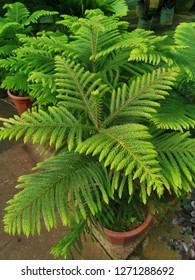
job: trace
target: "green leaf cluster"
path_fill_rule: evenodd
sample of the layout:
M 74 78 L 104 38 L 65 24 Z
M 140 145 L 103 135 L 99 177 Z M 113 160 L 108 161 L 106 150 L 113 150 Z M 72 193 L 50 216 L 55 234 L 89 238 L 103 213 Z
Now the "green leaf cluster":
M 1 44 L 0 47 L 0 56 L 7 56 L 15 49 L 20 45 L 18 40 L 16 36 L 16 34 L 30 34 L 32 30 L 32 25 L 33 23 L 37 23 L 40 18 L 44 16 L 57 14 L 57 12 L 40 10 L 32 13 L 31 14 L 25 5 L 19 2 L 16 2 L 12 4 L 5 4 L 2 8 L 6 10 L 6 12 L 4 16 L 0 18 L 0 40 Z

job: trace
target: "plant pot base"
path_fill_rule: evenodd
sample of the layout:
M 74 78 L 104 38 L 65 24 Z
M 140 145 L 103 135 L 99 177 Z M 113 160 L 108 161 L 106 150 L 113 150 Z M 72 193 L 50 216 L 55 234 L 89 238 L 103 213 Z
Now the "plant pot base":
M 14 104 L 20 116 L 24 111 L 25 111 L 30 108 L 32 108 L 33 103 L 32 102 L 29 97 L 20 97 L 13 95 L 8 89 L 7 93 L 9 97 L 10 97 Z
M 129 244 L 132 243 L 134 243 L 141 238 L 142 240 L 142 237 L 147 230 L 149 226 L 152 222 L 152 216 L 150 212 L 147 216 L 145 221 L 138 227 L 133 230 L 126 232 L 117 232 L 104 228 L 104 232 L 108 241 L 112 244 L 115 245 L 119 245 L 124 247 Z
M 123 244 L 113 244 L 104 237 L 99 234 L 96 230 L 94 230 L 94 234 L 96 237 L 98 241 L 107 253 L 107 254 L 111 256 L 113 260 L 126 260 L 129 256 L 133 254 L 138 246 L 141 245 L 141 244 L 148 235 L 153 228 L 154 224 L 155 223 L 151 223 L 150 225 L 144 233 L 140 235 L 135 239 L 130 242 Z

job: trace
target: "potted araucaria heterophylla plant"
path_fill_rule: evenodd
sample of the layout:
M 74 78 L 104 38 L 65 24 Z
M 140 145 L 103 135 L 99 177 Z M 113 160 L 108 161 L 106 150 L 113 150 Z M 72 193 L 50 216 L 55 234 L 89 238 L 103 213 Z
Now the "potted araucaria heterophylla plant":
M 24 189 L 19 192 L 9 201 L 4 218 L 5 233 L 14 234 L 23 234 L 27 236 L 41 233 L 41 219 L 49 232 L 50 228 L 57 227 L 57 214 L 61 217 L 62 224 L 69 229 L 60 242 L 53 247 L 52 252 L 55 256 L 67 258 L 73 247 L 79 252 L 82 248 L 81 235 L 86 232 L 93 232 L 94 227 L 125 231 L 129 226 L 128 222 L 142 222 L 143 215 L 148 213 L 148 209 L 152 203 L 154 210 L 160 205 L 160 199 L 166 189 L 176 196 L 190 191 L 195 178 L 194 165 L 194 158 L 195 140 L 191 137 L 188 127 L 194 126 L 194 120 L 189 117 L 184 120 L 183 114 L 174 114 L 171 120 L 164 121 L 161 128 L 160 123 L 161 115 L 157 112 L 164 101 L 169 102 L 168 111 L 172 103 L 174 113 L 174 101 L 180 98 L 171 91 L 180 69 L 173 67 L 166 68 L 154 67 L 150 64 L 170 66 L 174 62 L 162 53 L 160 48 L 162 41 L 166 42 L 166 37 L 156 36 L 151 32 L 140 29 L 128 32 L 128 23 L 120 21 L 115 16 L 107 17 L 99 10 L 87 11 L 85 18 L 79 19 L 65 16 L 61 23 L 69 27 L 70 40 L 66 44 L 67 50 L 61 55 L 57 55 L 55 59 L 55 83 L 59 101 L 55 106 L 48 107 L 46 111 L 41 109 L 23 113 L 21 117 L 16 116 L 6 121 L 0 131 L 0 139 L 18 139 L 23 136 L 25 143 L 32 138 L 33 143 L 55 145 L 55 151 L 50 158 L 40 163 L 33 169 L 37 171 L 32 174 L 21 176 L 17 187 Z M 152 48 L 152 44 L 157 46 L 157 53 L 144 58 L 136 49 L 142 45 L 143 51 Z M 182 124 L 186 128 L 179 129 Z
M 0 58 L 8 60 L 13 54 L 13 51 L 20 47 L 21 43 L 18 38 L 18 34 L 29 35 L 35 33 L 34 25 L 39 21 L 39 19 L 45 16 L 50 16 L 58 14 L 57 12 L 53 11 L 39 10 L 32 13 L 31 14 L 25 5 L 19 2 L 16 2 L 12 4 L 6 4 L 2 7 L 5 9 L 5 13 L 3 17 L 0 17 Z M 19 83 L 22 85 L 18 89 L 15 85 L 17 80 L 16 76 L 13 77 L 11 72 L 0 64 L 0 84 L 4 79 L 8 79 L 15 89 L 11 92 L 12 88 L 8 89 L 7 88 L 8 94 L 13 101 L 20 114 L 24 111 L 26 107 L 31 107 L 32 103 L 28 96 L 28 88 L 26 87 L 26 83 Z M 23 79 L 24 80 L 28 78 L 24 71 L 22 72 L 18 73 L 18 79 Z
M 34 105 L 45 106 L 56 104 L 58 100 L 56 97 L 56 89 L 54 81 L 55 65 L 55 56 L 58 54 L 62 54 L 66 49 L 68 37 L 66 35 L 59 32 L 45 32 L 40 32 L 35 36 L 17 35 L 21 46 L 15 50 L 10 58 L 4 59 L 0 59 L 0 66 L 6 70 L 7 74 L 2 81 L 2 86 L 3 88 L 12 92 L 27 93 L 29 97 L 33 102 Z

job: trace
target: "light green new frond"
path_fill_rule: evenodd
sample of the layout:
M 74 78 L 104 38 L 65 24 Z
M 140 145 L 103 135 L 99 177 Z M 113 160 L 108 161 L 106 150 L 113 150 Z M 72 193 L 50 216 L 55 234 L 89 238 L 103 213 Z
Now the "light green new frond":
M 151 119 L 157 127 L 157 128 L 164 129 L 181 130 L 179 131 L 183 132 L 183 130 L 188 130 L 195 127 L 195 105 L 191 104 L 186 104 L 185 100 L 178 96 L 172 96 L 171 94 L 171 96 L 167 98 L 161 102 L 161 107 L 157 109 L 157 113 L 152 115 Z
M 39 143 L 43 145 L 49 142 L 50 145 L 54 145 L 58 149 L 64 143 L 70 150 L 80 141 L 82 133 L 85 129 L 87 131 L 91 129 L 90 127 L 83 125 L 79 124 L 75 117 L 65 108 L 61 106 L 58 107 L 49 107 L 47 112 L 40 110 L 37 113 L 36 111 L 23 113 L 22 117 L 20 119 L 17 115 L 9 120 L 9 123 L 4 123 L 4 128 L 1 128 L 0 133 L 0 139 L 4 139 L 7 138 L 11 139 L 15 138 L 17 140 L 23 136 L 24 138 L 24 142 L 27 142 L 32 137 L 33 143 Z
M 120 33 L 123 33 L 122 28 L 127 29 L 127 24 L 121 21 L 112 16 L 108 17 L 104 15 L 101 11 L 97 10 L 93 11 L 89 11 L 85 19 L 81 18 L 76 21 L 73 25 L 72 29 L 76 40 L 70 43 L 70 46 L 74 51 L 82 60 L 83 65 L 89 69 L 93 72 L 97 72 L 97 60 L 96 56 L 101 50 L 105 50 L 116 43 L 120 37 Z
M 59 33 L 50 32 L 50 33 L 43 32 L 39 34 L 41 36 L 33 37 L 25 36 L 24 34 L 20 35 L 18 35 L 19 40 L 26 46 L 34 47 L 35 50 L 38 49 L 52 53 L 56 53 L 64 51 L 68 50 L 67 49 L 68 38 L 67 35 Z
M 82 243 L 81 236 L 84 232 L 87 226 L 86 221 L 84 220 L 79 224 L 75 224 L 73 225 L 69 228 L 67 228 L 62 239 L 54 246 L 53 247 L 51 251 L 51 254 L 58 258 L 68 259 L 69 255 L 72 255 L 73 257 L 72 250 L 73 248 L 81 257 L 82 255 L 82 250 L 83 248 Z
M 125 32 L 124 34 L 120 34 L 117 39 L 117 41 L 116 41 L 111 44 L 106 48 L 100 49 L 95 56 L 95 58 L 96 60 L 102 57 L 105 57 L 111 54 L 116 51 L 118 51 L 120 55 L 120 51 L 123 52 L 126 50 L 128 50 L 130 56 L 130 51 L 135 48 L 138 47 L 140 47 L 145 53 L 147 50 L 147 42 L 149 42 L 154 36 L 154 32 L 152 31 L 148 31 L 141 29 L 137 29 L 129 33 Z
M 38 22 L 38 20 L 42 17 L 47 16 L 51 16 L 56 15 L 59 13 L 55 11 L 53 11 L 39 10 L 34 12 L 23 22 L 24 26 L 31 25 L 29 24 Z
M 30 94 L 36 101 L 35 100 L 34 104 L 44 105 L 51 104 L 57 104 L 58 100 L 56 96 L 57 94 L 54 76 L 52 73 L 47 74 L 40 72 L 35 72 L 33 71 L 28 78 L 29 86 L 30 90 Z
M 195 80 L 195 57 L 194 48 L 195 44 L 194 42 L 195 30 L 195 26 L 193 22 L 185 22 L 187 23 L 182 23 L 177 26 L 174 35 L 175 45 L 181 48 L 176 48 L 174 52 L 173 51 L 174 58 L 179 67 L 188 74 L 189 78 Z M 188 36 L 185 35 L 188 34 Z
M 42 71 L 46 73 L 53 71 L 55 63 L 54 58 L 48 51 L 40 49 L 32 49 L 34 48 L 27 46 L 28 47 L 23 46 L 25 47 L 18 48 L 16 51 L 16 53 L 20 59 L 21 58 L 23 59 L 19 61 L 21 65 L 21 61 L 22 62 L 26 64 L 26 67 L 28 67 L 28 71 L 34 71 L 32 70 L 38 71 Z M 14 65 L 14 61 L 16 61 L 15 66 L 16 68 L 17 66 L 17 60 L 19 60 L 18 58 L 12 57 L 14 58 L 10 58 L 10 65 L 12 61 L 12 68 Z
M 177 69 L 167 69 L 169 70 L 162 69 L 158 69 L 146 74 L 141 77 L 134 78 L 131 82 L 129 86 L 125 84 L 119 89 L 113 91 L 111 99 L 110 108 L 110 114 L 104 122 L 104 125 L 109 125 L 112 121 L 120 116 L 129 116 L 127 117 L 136 116 L 149 118 L 152 114 L 156 112 L 156 107 L 160 107 L 160 101 L 166 97 L 169 91 L 173 85 L 175 78 L 177 74 Z
M 84 70 L 84 68 L 79 64 L 77 64 L 69 59 L 67 60 L 60 57 L 56 57 L 56 71 L 55 78 L 58 93 L 59 93 L 58 97 L 66 103 L 68 107 L 70 106 L 77 109 L 79 104 L 79 108 L 87 112 L 90 118 L 96 127 L 98 127 L 97 119 L 96 115 L 93 110 L 93 106 L 91 104 L 91 96 L 94 96 L 97 92 L 100 96 L 104 95 L 105 91 L 107 90 L 107 86 L 103 84 L 100 78 L 94 74 Z
M 40 233 L 41 227 L 41 219 L 43 218 L 47 230 L 49 230 L 57 225 L 56 216 L 57 212 L 58 212 L 64 226 L 70 225 L 72 220 L 78 223 L 83 220 L 86 220 L 89 212 L 94 215 L 101 210 L 101 202 L 108 203 L 108 197 L 106 189 L 108 184 L 105 179 L 104 172 L 97 163 L 90 158 L 85 156 L 76 154 L 73 152 L 67 152 L 51 158 L 37 165 L 35 169 L 37 172 L 33 174 L 21 176 L 19 179 L 20 184 L 17 188 L 23 188 L 23 190 L 16 194 L 13 199 L 9 201 L 4 219 L 5 231 L 11 234 L 19 233 L 19 234 L 23 233 L 28 236 L 36 232 Z M 97 190 L 94 196 L 94 187 Z M 98 197 L 99 204 L 97 201 Z
M 160 164 L 163 175 L 171 188 L 177 195 L 180 195 L 180 190 L 185 190 L 186 192 L 190 192 L 190 189 L 193 185 L 195 181 L 195 170 L 194 166 L 195 146 L 195 139 L 191 139 L 189 136 L 189 132 L 185 133 L 175 132 L 171 133 L 161 132 L 154 135 L 154 139 L 153 143 L 158 153 L 158 160 Z
M 7 33 L 5 32 L 10 32 L 10 30 L 16 30 L 18 29 L 19 31 L 20 25 L 16 22 L 6 22 L 8 23 L 4 23 L 2 26 L 0 23 L 0 34 Z
M 145 71 L 148 70 L 150 71 L 154 69 L 148 69 L 147 65 L 142 64 L 140 68 L 140 63 L 134 62 L 129 63 L 128 59 L 129 55 L 129 51 L 127 50 L 128 51 L 123 50 L 122 52 L 118 51 L 119 52 L 113 52 L 112 55 L 103 57 L 99 60 L 98 59 L 96 64 L 103 81 L 109 84 L 111 88 L 115 88 L 116 89 L 121 82 L 129 83 L 128 82 L 130 78 L 130 77 L 135 76 L 142 75 L 147 72 Z M 118 75 L 121 71 L 125 74 L 122 75 Z
M 27 74 L 18 72 L 17 72 L 13 75 L 7 75 L 6 77 L 1 84 L 2 88 L 3 88 L 7 89 L 12 88 L 13 91 L 25 92 L 26 94 L 29 91 L 27 79 L 28 78 Z
M 5 59 L 1 59 L 0 62 L 1 67 L 3 67 L 13 73 L 17 71 L 18 72 L 22 71 L 23 72 L 25 73 L 26 72 L 26 68 L 27 66 L 20 58 L 13 56 L 11 57 L 9 57 Z
M 28 17 L 30 13 L 26 7 L 25 6 L 25 5 L 19 2 L 15 2 L 17 3 L 9 4 L 5 4 L 3 7 L 3 9 L 6 9 L 5 17 L 11 22 L 17 22 L 21 24 L 25 22 L 25 21 Z
M 174 49 L 174 47 L 170 45 L 171 46 L 166 46 L 166 41 L 167 37 L 165 36 L 157 36 L 155 37 L 145 41 L 145 48 L 143 48 L 143 43 L 132 49 L 128 60 L 130 61 L 134 61 L 148 63 L 154 65 L 165 64 L 169 66 L 173 65 L 173 60 L 170 55 L 169 53 L 169 49 Z
M 13 39 L 13 41 L 11 42 L 8 43 L 10 44 L 6 44 L 4 41 L 5 44 L 0 44 L 0 55 L 1 57 L 5 57 L 12 53 L 12 51 L 16 49 L 18 47 L 18 43 L 17 41 Z M 0 39 L 1 41 L 1 37 L 0 35 Z
M 127 14 L 128 10 L 127 2 L 124 0 L 123 1 L 119 0 L 104 0 L 105 4 L 110 6 L 113 10 L 115 14 L 115 16 L 120 17 L 125 16 Z
M 157 51 L 156 50 L 152 52 L 145 54 L 139 49 L 136 49 L 132 50 L 130 57 L 128 60 L 130 61 L 134 61 L 148 63 L 154 65 L 158 65 L 162 62 L 166 63 L 169 67 L 170 66 L 173 64 L 173 60 L 172 59 L 167 57 L 167 56 L 161 54 L 161 52 L 157 53 Z
M 148 132 L 146 127 L 142 125 L 138 124 L 127 124 L 125 125 L 115 126 L 111 128 L 105 129 L 100 130 L 100 133 L 90 138 L 79 144 L 76 150 L 80 153 L 91 154 L 94 156 L 98 154 L 99 161 L 103 161 L 105 166 L 110 166 L 111 169 L 118 171 L 123 170 L 125 175 L 133 174 L 133 179 L 139 178 L 140 181 L 146 183 L 148 188 L 147 191 L 149 195 L 152 189 L 156 189 L 159 194 L 162 192 L 162 188 L 161 173 L 158 163 L 156 159 L 157 153 L 154 148 L 150 141 L 151 136 Z

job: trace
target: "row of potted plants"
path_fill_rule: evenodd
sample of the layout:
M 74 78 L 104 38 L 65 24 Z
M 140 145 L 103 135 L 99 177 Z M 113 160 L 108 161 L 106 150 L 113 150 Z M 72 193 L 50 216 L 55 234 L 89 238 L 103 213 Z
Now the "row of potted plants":
M 51 251 L 57 257 L 68 258 L 72 248 L 82 253 L 81 235 L 87 232 L 93 237 L 93 228 L 109 233 L 114 230 L 118 234 L 125 231 L 135 230 L 135 226 L 148 227 L 152 215 L 163 208 L 163 199 L 167 191 L 175 197 L 191 192 L 195 179 L 194 160 L 195 140 L 192 134 L 195 126 L 195 113 L 191 85 L 194 81 L 193 60 L 193 42 L 184 36 L 187 29 L 194 33 L 194 23 L 188 23 L 178 26 L 173 37 L 157 36 L 152 32 L 139 29 L 128 32 L 128 22 L 123 21 L 115 14 L 107 16 L 100 10 L 88 10 L 83 18 L 65 15 L 55 24 L 64 26 L 65 33 L 58 31 L 44 31 L 34 35 L 16 34 L 20 46 L 8 58 L 0 60 L 0 64 L 6 73 L 2 80 L 2 86 L 12 91 L 17 90 L 27 91 L 36 106 L 6 121 L 0 130 L 0 139 L 18 139 L 23 137 L 25 143 L 31 139 L 33 142 L 45 147 L 55 146 L 55 150 L 47 160 L 37 164 L 35 173 L 19 177 L 19 188 L 23 188 L 9 201 L 4 219 L 5 231 L 10 234 L 23 233 L 27 236 L 41 233 L 41 222 L 42 218 L 48 231 L 57 225 L 57 215 L 61 217 L 62 224 L 69 229 L 62 239 Z M 121 244 L 121 237 L 115 243 Z M 188 67 L 189 57 L 192 63 Z

